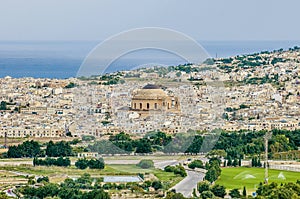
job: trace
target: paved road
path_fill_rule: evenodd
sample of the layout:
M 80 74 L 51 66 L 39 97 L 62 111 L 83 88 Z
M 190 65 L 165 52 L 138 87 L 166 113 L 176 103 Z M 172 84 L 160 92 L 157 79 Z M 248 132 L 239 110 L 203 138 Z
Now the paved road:
M 206 174 L 198 172 L 186 170 L 187 174 L 187 177 L 185 178 L 177 184 L 172 188 L 170 189 L 175 189 L 177 193 L 178 192 L 181 193 L 186 197 L 191 197 L 192 195 L 193 189 L 197 187 L 197 183 L 200 181 L 202 181 L 205 175 Z
M 163 170 L 165 167 L 169 165 L 174 166 L 180 163 L 176 160 L 167 160 L 165 161 L 154 161 L 154 165 L 155 167 Z

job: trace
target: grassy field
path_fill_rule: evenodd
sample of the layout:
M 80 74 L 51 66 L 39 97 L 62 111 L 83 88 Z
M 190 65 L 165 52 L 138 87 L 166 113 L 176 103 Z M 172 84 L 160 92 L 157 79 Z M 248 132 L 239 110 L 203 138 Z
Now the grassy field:
M 169 185 L 170 187 L 174 185 L 184 178 L 174 175 L 176 174 L 165 172 L 156 168 L 144 169 L 140 168 L 135 165 L 131 164 L 122 165 L 114 164 L 110 165 L 106 165 L 105 169 L 101 170 L 93 169 L 88 169 L 82 170 L 78 169 L 73 166 L 69 167 L 60 167 L 52 166 L 48 167 L 42 166 L 38 166 L 34 167 L 29 165 L 11 166 L 0 166 L 0 170 L 5 171 L 10 171 L 20 175 L 25 174 L 40 176 L 48 176 L 51 182 L 61 182 L 68 177 L 72 178 L 74 177 L 78 177 L 85 173 L 89 173 L 93 177 L 95 178 L 108 175 L 136 175 L 139 173 L 145 173 L 152 174 L 162 181 Z
M 222 185 L 223 185 L 228 189 L 238 188 L 242 190 L 245 185 L 248 192 L 249 193 L 255 191 L 260 182 L 264 182 L 264 169 L 262 168 L 255 168 L 240 167 L 236 168 L 222 168 L 222 172 L 220 177 L 217 181 L 216 183 Z M 285 171 L 275 170 L 269 170 L 269 182 L 285 183 L 286 182 L 296 182 L 298 178 L 299 180 L 300 178 L 300 173 L 296 172 Z

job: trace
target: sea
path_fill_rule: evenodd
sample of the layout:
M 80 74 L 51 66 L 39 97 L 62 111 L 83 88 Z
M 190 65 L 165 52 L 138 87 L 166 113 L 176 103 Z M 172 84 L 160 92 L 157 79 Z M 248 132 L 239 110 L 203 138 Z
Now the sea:
M 76 77 L 78 71 L 84 60 L 95 47 L 102 42 L 97 41 L 0 41 L 0 78 L 8 76 L 15 78 L 25 77 L 44 78 L 52 78 L 63 79 L 72 77 Z M 227 57 L 254 53 L 264 51 L 271 51 L 282 48 L 287 49 L 296 46 L 300 46 L 300 41 L 197 41 L 207 52 L 210 57 Z M 171 53 L 159 50 L 151 49 L 140 49 L 126 54 L 113 61 L 109 66 L 105 72 L 106 73 L 123 70 L 135 69 L 141 67 L 146 67 L 156 65 L 166 66 L 183 64 L 187 62 L 180 57 Z

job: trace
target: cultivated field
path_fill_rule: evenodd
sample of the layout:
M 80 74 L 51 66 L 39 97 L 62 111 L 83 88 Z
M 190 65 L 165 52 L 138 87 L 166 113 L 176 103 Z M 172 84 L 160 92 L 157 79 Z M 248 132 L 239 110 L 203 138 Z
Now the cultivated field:
M 118 175 L 136 175 L 140 173 L 146 174 L 148 176 L 152 176 L 158 179 L 163 182 L 169 187 L 171 187 L 176 184 L 183 179 L 183 178 L 172 173 L 165 172 L 159 169 L 153 168 L 148 169 L 144 169 L 140 168 L 135 165 L 131 164 L 119 165 L 121 164 L 113 164 L 109 165 L 105 165 L 105 169 L 101 170 L 93 169 L 88 169 L 82 170 L 78 169 L 73 166 L 69 167 L 60 167 L 52 166 L 48 167 L 44 166 L 36 166 L 36 167 L 29 165 L 24 165 L 14 166 L 10 165 L 0 166 L 1 173 L 6 173 L 7 176 L 9 174 L 14 176 L 14 178 L 19 178 L 24 179 L 24 177 L 28 175 L 41 176 L 48 176 L 51 182 L 59 183 L 63 181 L 67 178 L 75 178 L 80 177 L 83 173 L 88 173 L 94 178 L 98 178 L 103 176 Z M 0 189 L 2 183 L 0 179 Z

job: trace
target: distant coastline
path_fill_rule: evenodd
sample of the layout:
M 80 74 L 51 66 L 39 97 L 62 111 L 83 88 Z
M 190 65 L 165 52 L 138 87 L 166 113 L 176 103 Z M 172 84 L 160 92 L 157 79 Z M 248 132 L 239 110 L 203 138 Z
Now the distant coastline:
M 49 78 L 55 78 L 62 79 L 76 76 L 76 74 L 82 62 L 88 53 L 100 42 L 96 41 L 0 41 L 0 77 L 10 76 L 15 78 L 22 77 Z M 204 47 L 211 57 L 228 57 L 243 54 L 249 54 L 266 50 L 270 51 L 281 48 L 286 49 L 296 46 L 300 46 L 300 41 L 197 41 Z M 149 63 L 158 63 L 164 65 L 174 65 L 183 64 L 185 61 L 169 53 L 150 50 L 145 50 L 127 54 L 114 62 L 113 63 L 107 72 L 111 72 L 122 69 L 128 69 Z

